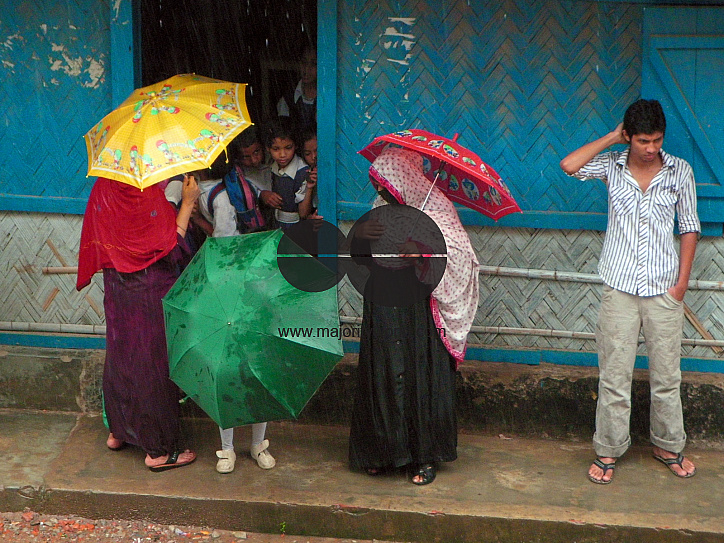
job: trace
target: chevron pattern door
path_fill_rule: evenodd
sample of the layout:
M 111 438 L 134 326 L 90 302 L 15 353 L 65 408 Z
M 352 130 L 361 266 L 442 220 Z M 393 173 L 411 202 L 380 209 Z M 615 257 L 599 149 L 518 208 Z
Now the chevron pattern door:
M 86 178 L 87 158 L 83 134 L 110 109 L 110 30 L 111 16 L 109 2 L 94 0 L 70 0 L 62 2 L 51 0 L 0 0 L 0 31 L 4 39 L 0 52 L 0 101 L 2 108 L 0 127 L 0 210 L 82 212 L 93 181 Z
M 607 198 L 602 183 L 576 181 L 565 176 L 557 164 L 570 151 L 617 126 L 627 106 L 640 94 L 642 5 L 616 2 L 520 0 L 402 1 L 343 1 L 338 3 L 339 69 L 337 108 L 337 161 L 339 210 L 342 217 L 358 216 L 367 208 L 374 194 L 367 181 L 367 161 L 355 153 L 378 135 L 404 128 L 422 128 L 450 137 L 459 132 L 459 140 L 499 171 L 530 220 L 516 218 L 518 226 L 560 226 L 571 217 L 583 218 L 604 216 Z M 488 224 L 488 219 L 468 213 L 463 217 L 467 223 Z
M 699 213 L 703 221 L 723 223 L 724 219 L 724 120 L 722 113 L 724 108 L 724 7 L 707 7 L 689 8 L 668 7 L 664 8 L 646 8 L 644 22 L 643 92 L 645 96 L 659 98 L 667 116 L 665 147 L 669 152 L 685 159 L 692 165 L 697 183 L 697 193 L 699 201 Z

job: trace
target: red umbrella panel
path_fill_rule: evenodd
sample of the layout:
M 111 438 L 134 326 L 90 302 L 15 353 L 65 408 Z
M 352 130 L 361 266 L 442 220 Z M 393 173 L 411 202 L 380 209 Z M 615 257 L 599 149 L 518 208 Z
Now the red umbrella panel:
M 441 189 L 449 199 L 481 213 L 495 220 L 508 214 L 521 211 L 510 191 L 497 172 L 474 153 L 457 143 L 457 136 L 453 139 L 448 139 L 420 129 L 408 129 L 378 137 L 358 153 L 372 162 L 386 147 L 395 146 L 404 148 L 417 152 L 423 156 L 425 175 Z

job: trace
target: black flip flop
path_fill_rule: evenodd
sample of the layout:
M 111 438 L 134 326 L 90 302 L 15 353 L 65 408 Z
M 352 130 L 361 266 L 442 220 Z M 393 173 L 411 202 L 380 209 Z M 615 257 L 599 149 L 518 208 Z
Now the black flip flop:
M 187 462 L 179 463 L 178 460 L 180 454 L 187 451 L 181 451 L 177 450 L 169 455 L 169 457 L 165 463 L 155 466 L 148 466 L 148 469 L 153 472 L 160 472 L 188 465 L 192 463 L 196 460 L 196 455 L 194 455 L 193 459 Z
M 659 461 L 666 465 L 673 474 L 680 478 L 688 478 L 693 477 L 696 473 L 696 467 L 694 471 L 685 475 L 681 475 L 674 470 L 672 466 L 677 465 L 683 470 L 686 471 L 683 467 L 684 456 L 679 452 L 675 458 L 666 458 L 659 455 L 653 454 L 654 458 Z
M 616 463 L 604 463 L 600 458 L 596 458 L 593 463 L 595 465 L 604 471 L 601 477 L 605 476 L 609 470 L 614 470 Z M 597 479 L 589 474 L 588 476 L 590 481 L 596 484 L 603 484 L 601 485 L 610 484 L 613 480 L 613 475 L 609 480 Z

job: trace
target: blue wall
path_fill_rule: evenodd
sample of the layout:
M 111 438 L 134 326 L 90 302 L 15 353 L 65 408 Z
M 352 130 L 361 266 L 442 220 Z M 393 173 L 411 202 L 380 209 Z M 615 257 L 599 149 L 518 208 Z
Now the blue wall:
M 572 150 L 616 127 L 627 105 L 639 97 L 641 82 L 641 38 L 643 14 L 642 4 L 571 1 L 482 1 L 470 2 L 340 2 L 338 6 L 338 64 L 336 123 L 336 161 L 340 217 L 353 219 L 367 209 L 374 193 L 367 181 L 367 161 L 355 153 L 378 135 L 404 128 L 422 128 L 450 137 L 459 132 L 459 142 L 471 148 L 502 175 L 525 213 L 501 218 L 499 225 L 605 229 L 606 197 L 602 183 L 580 182 L 563 175 L 557 162 Z M 479 214 L 465 211 L 462 219 L 469 224 L 493 224 Z
M 0 123 L 0 209 L 21 211 L 83 213 L 94 178 L 86 178 L 87 156 L 83 135 L 102 117 L 125 98 L 134 88 L 133 8 L 131 0 L 119 0 L 111 6 L 107 0 L 81 0 L 74 2 L 58 2 L 51 0 L 19 1 L 1 0 L 0 32 L 6 37 L 5 47 L 0 48 L 0 99 L 2 103 Z

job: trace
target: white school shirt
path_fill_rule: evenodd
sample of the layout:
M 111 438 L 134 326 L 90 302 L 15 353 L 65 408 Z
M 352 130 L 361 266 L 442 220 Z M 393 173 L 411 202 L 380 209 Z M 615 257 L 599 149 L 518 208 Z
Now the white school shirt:
M 214 213 L 212 217 L 208 203 L 209 197 L 212 189 L 222 181 L 219 179 L 199 182 L 199 186 L 201 193 L 198 200 L 199 204 L 199 210 L 204 217 L 213 225 L 213 232 L 212 237 L 224 237 L 240 235 L 237 227 L 236 218 L 236 211 L 229 198 L 226 190 L 220 191 L 212 202 Z
M 701 228 L 697 213 L 696 191 L 693 172 L 687 161 L 668 154 L 661 150 L 662 168 L 654 177 L 647 191 L 643 193 L 627 167 L 628 149 L 622 152 L 614 151 L 599 154 L 572 176 L 581 179 L 601 179 L 606 183 L 608 191 L 608 223 L 598 267 L 598 271 L 604 283 L 613 288 L 633 295 L 644 296 L 661 295 L 674 285 L 678 278 L 679 258 L 674 245 L 674 217 L 677 213 L 680 233 L 700 232 Z
M 296 154 L 294 156 L 288 165 L 281 170 L 275 160 L 271 166 L 271 172 L 280 177 L 286 176 L 294 179 L 298 171 L 303 168 L 308 166 L 304 160 Z M 299 203 L 303 200 L 306 193 L 306 179 L 295 194 L 295 203 Z
M 225 237 L 235 235 L 240 235 L 236 221 L 236 211 L 234 207 L 231 203 L 226 190 L 219 192 L 213 202 L 214 215 L 212 217 L 208 204 L 209 197 L 211 190 L 222 180 L 218 179 L 199 182 L 200 195 L 198 199 L 199 210 L 204 218 L 210 222 L 213 226 L 213 233 L 212 237 Z M 166 199 L 178 206 L 182 199 L 182 181 L 174 180 L 169 182 L 165 189 Z
M 261 191 L 267 190 L 271 190 L 271 166 L 263 163 L 260 167 L 256 168 L 248 166 L 241 166 L 245 178 L 256 192 L 258 197 Z
M 302 82 L 300 79 L 294 91 L 293 100 L 295 104 L 296 104 L 300 97 L 306 105 L 310 105 L 314 103 L 316 99 L 308 99 L 304 97 L 302 87 Z M 285 97 L 283 96 L 277 101 L 277 115 L 286 117 L 290 116 L 290 105 L 286 101 Z

